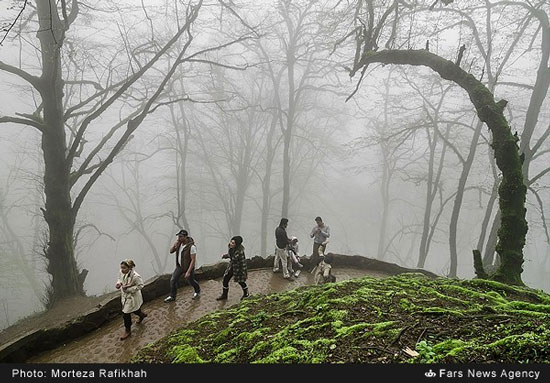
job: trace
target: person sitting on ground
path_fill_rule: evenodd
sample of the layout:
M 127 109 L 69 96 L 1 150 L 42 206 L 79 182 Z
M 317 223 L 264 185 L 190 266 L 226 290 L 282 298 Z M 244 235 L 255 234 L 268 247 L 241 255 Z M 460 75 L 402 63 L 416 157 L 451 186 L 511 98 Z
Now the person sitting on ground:
M 336 281 L 336 277 L 332 274 L 332 270 L 333 256 L 331 252 L 321 258 L 321 260 L 317 266 L 313 269 L 312 273 L 314 273 L 314 278 L 315 284 L 321 284 L 328 283 Z
M 294 267 L 296 267 L 296 271 L 293 273 L 295 277 L 298 277 L 303 266 L 300 262 L 300 258 L 298 241 L 297 237 L 293 236 L 288 246 L 287 251 L 288 257 L 289 271 Z
M 222 284 L 222 293 L 216 300 L 228 300 L 229 282 L 232 277 L 241 286 L 243 293 L 241 300 L 248 297 L 249 295 L 248 287 L 246 283 L 247 277 L 247 267 L 244 246 L 242 245 L 243 239 L 241 236 L 234 236 L 230 241 L 228 245 L 228 253 L 222 254 L 222 259 L 226 259 L 229 258 L 230 262 L 224 273 Z
M 323 256 L 324 258 L 326 247 L 329 241 L 327 240 L 326 240 L 320 244 L 318 248 L 318 255 L 321 260 Z
M 148 315 L 140 310 L 143 303 L 143 299 L 141 291 L 144 285 L 142 278 L 134 269 L 135 265 L 134 260 L 128 259 L 121 262 L 120 267 L 120 273 L 115 287 L 121 291 L 121 295 L 123 318 L 125 328 L 125 332 L 120 338 L 120 340 L 126 340 L 131 334 L 131 329 L 132 323 L 131 314 L 133 313 L 139 317 L 136 323 L 141 323 Z

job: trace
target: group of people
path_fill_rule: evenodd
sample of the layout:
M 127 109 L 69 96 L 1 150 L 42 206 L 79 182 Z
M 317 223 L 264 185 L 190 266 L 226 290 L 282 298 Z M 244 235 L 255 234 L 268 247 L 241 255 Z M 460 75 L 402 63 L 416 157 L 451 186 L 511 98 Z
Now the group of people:
M 134 269 L 136 265 L 132 259 L 121 261 L 119 277 L 115 286 L 121 293 L 123 318 L 125 330 L 120 339 L 125 340 L 130 336 L 132 323 L 131 314 L 138 316 L 137 323 L 141 323 L 148 315 L 141 310 L 143 302 L 141 290 L 144 285 L 142 278 Z M 201 295 L 201 288 L 195 277 L 195 270 L 197 250 L 194 240 L 189 235 L 187 231 L 182 229 L 177 234 L 177 239 L 170 249 L 170 253 L 175 253 L 176 266 L 170 278 L 170 293 L 163 301 L 168 303 L 176 300 L 179 279 L 183 275 L 188 284 L 194 288 L 192 299 L 197 300 Z M 242 236 L 233 236 L 228 244 L 228 251 L 221 255 L 222 259 L 229 259 L 229 263 L 224 273 L 222 283 L 222 294 L 215 299 L 221 301 L 228 299 L 229 283 L 232 278 L 242 287 L 242 300 L 250 295 L 246 282 L 247 278 L 247 268 L 245 250 Z M 275 257 L 273 271 L 277 272 L 281 263 L 284 278 L 298 277 L 303 266 L 300 262 L 300 256 L 297 236 L 288 237 L 286 231 L 288 224 L 288 218 L 282 218 L 275 232 L 276 242 Z M 316 265 L 313 271 L 316 284 L 334 280 L 330 272 L 331 257 L 323 255 L 331 233 L 328 225 L 324 224 L 321 217 L 315 217 L 316 225 L 312 230 L 310 236 L 314 239 L 312 261 Z
M 298 242 L 298 238 L 294 236 L 289 238 L 286 231 L 289 220 L 286 218 L 282 218 L 279 225 L 275 231 L 276 247 L 273 268 L 273 272 L 277 272 L 282 269 L 283 278 L 291 280 L 298 277 L 303 266 L 300 262 L 300 258 Z M 321 217 L 317 216 L 315 219 L 316 224 L 311 231 L 310 236 L 313 240 L 313 251 L 311 257 L 312 262 L 315 266 L 312 272 L 315 274 L 316 283 L 321 283 L 321 279 L 317 275 L 330 274 L 330 265 L 332 257 L 325 257 L 325 251 L 330 235 L 330 229 L 328 225 L 324 223 Z
M 141 310 L 143 302 L 141 290 L 144 285 L 142 278 L 134 269 L 135 265 L 133 260 L 128 259 L 121 262 L 119 277 L 116 283 L 115 287 L 121 291 L 122 308 L 125 331 L 119 339 L 124 340 L 130 336 L 132 323 L 131 314 L 138 315 L 137 323 L 141 323 L 148 315 Z M 176 266 L 170 278 L 170 293 L 163 301 L 167 303 L 172 302 L 176 299 L 179 278 L 183 275 L 188 284 L 192 286 L 194 290 L 192 300 L 200 299 L 201 289 L 195 277 L 195 270 L 197 251 L 195 243 L 186 230 L 180 230 L 177 234 L 177 239 L 170 249 L 170 253 L 175 253 Z M 224 273 L 222 284 L 222 294 L 215 299 L 221 301 L 228 300 L 229 282 L 232 278 L 242 287 L 243 293 L 241 300 L 249 296 L 248 287 L 246 283 L 247 275 L 247 268 L 242 236 L 234 236 L 228 244 L 228 251 L 222 255 L 222 259 L 229 259 L 229 263 Z

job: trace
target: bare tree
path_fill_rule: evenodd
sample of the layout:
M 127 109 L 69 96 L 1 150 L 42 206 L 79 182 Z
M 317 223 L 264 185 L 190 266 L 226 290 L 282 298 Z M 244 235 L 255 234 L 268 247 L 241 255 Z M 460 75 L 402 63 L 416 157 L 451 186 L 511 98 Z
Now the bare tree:
M 20 178 L 21 164 L 17 164 L 16 166 L 11 168 L 7 176 L 4 184 L 0 188 L 0 247 L 3 275 L 2 280 L 7 281 L 10 277 L 14 277 L 12 283 L 20 281 L 22 276 L 38 300 L 43 302 L 44 296 L 44 287 L 40 281 L 32 261 L 32 256 L 28 256 L 29 249 L 17 234 L 13 226 L 13 209 L 18 206 L 18 201 L 10 202 L 12 191 L 17 179 Z M 10 288 L 7 284 L 3 288 Z
M 59 2 L 36 0 L 35 7 L 38 30 L 37 37 L 41 55 L 39 75 L 0 61 L 0 70 L 22 78 L 41 98 L 35 113 L 0 117 L 0 122 L 30 126 L 39 131 L 42 141 L 44 168 L 44 190 L 46 198 L 43 214 L 49 229 L 49 240 L 45 255 L 48 260 L 48 271 L 52 277 L 52 302 L 67 296 L 83 293 L 83 279 L 79 274 L 74 254 L 74 228 L 77 215 L 89 191 L 108 166 L 121 151 L 150 112 L 154 111 L 156 102 L 163 92 L 165 86 L 178 67 L 185 62 L 194 62 L 200 55 L 229 46 L 232 42 L 223 43 L 189 53 L 193 37 L 192 28 L 202 6 L 202 0 L 188 5 L 182 22 L 177 30 L 165 44 L 159 44 L 156 40 L 133 49 L 127 46 L 123 49 L 130 56 L 129 75 L 119 80 L 113 80 L 114 74 L 107 75 L 107 83 L 103 85 L 87 79 L 69 80 L 64 77 L 64 63 L 71 63 L 71 57 L 64 56 L 62 48 L 71 44 L 66 35 L 84 9 L 79 1 L 63 1 Z M 153 87 L 143 94 L 138 108 L 124 117 L 83 157 L 86 144 L 85 134 L 98 118 L 107 114 L 125 95 L 131 97 L 139 96 L 138 89 L 132 95 L 132 88 L 156 63 L 166 59 L 173 54 L 170 67 Z M 81 92 L 85 97 L 70 106 L 65 104 L 64 95 L 69 86 L 76 84 L 87 90 Z M 78 116 L 84 116 L 78 125 L 68 126 L 68 121 Z M 180 49 L 174 51 L 175 42 L 185 39 Z M 123 42 L 128 43 L 123 32 L 122 36 Z M 98 157 L 109 146 L 108 152 Z M 120 57 L 115 55 L 113 62 Z M 66 140 L 68 131 L 70 140 Z M 95 93 L 89 89 L 97 89 Z
M 164 250 L 169 248 L 172 237 L 168 236 L 164 239 L 162 249 L 158 250 L 158 242 L 155 238 L 155 234 L 159 235 L 154 228 L 163 218 L 167 218 L 165 214 L 160 214 L 157 212 L 149 213 L 148 208 L 145 204 L 147 197 L 147 191 L 145 190 L 147 183 L 143 182 L 143 178 L 141 169 L 143 162 L 149 159 L 149 156 L 142 153 L 133 153 L 134 158 L 121 161 L 121 170 L 119 174 L 115 175 L 111 173 L 107 174 L 108 178 L 116 187 L 110 188 L 105 188 L 113 207 L 117 210 L 129 226 L 129 230 L 127 233 L 137 232 L 145 242 L 153 257 L 154 262 L 152 262 L 153 268 L 156 274 L 159 275 L 165 272 L 168 259 L 168 252 Z M 110 202 L 105 205 L 111 205 Z
M 454 82 L 466 91 L 480 118 L 488 127 L 493 135 L 493 147 L 497 164 L 502 173 L 502 181 L 499 191 L 499 201 L 502 214 L 502 222 L 497 249 L 501 259 L 501 264 L 495 276 L 496 279 L 513 284 L 522 284 L 521 278 L 523 259 L 523 248 L 527 231 L 527 223 L 525 219 L 525 203 L 526 187 L 523 182 L 522 169 L 523 160 L 520 156 L 516 138 L 512 133 L 503 112 L 507 102 L 503 100 L 496 102 L 492 93 L 478 80 L 459 67 L 459 60 L 452 62 L 426 50 L 407 50 L 393 49 L 377 50 L 380 37 L 389 14 L 397 11 L 399 3 L 395 2 L 383 12 L 383 16 L 378 18 L 379 22 L 367 24 L 365 29 L 356 33 L 356 37 L 361 43 L 357 45 L 357 49 L 350 76 L 360 71 L 364 74 L 369 66 L 374 63 L 423 66 L 432 69 L 443 78 Z M 374 20 L 375 10 L 371 3 L 367 1 L 365 13 L 369 20 Z M 358 10 L 363 5 L 359 1 Z

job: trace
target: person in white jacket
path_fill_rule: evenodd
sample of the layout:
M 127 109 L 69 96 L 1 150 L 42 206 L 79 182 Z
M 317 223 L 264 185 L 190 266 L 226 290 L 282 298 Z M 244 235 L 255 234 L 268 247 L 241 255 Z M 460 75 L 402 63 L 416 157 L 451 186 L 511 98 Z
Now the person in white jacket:
M 128 259 L 121 262 L 120 267 L 120 273 L 115 287 L 121 291 L 122 308 L 125 331 L 119 340 L 126 340 L 131 334 L 131 327 L 132 323 L 131 314 L 133 313 L 139 317 L 136 323 L 141 323 L 147 315 L 146 313 L 142 312 L 141 307 L 143 303 L 143 299 L 141 291 L 144 285 L 142 278 L 138 273 L 134 271 L 135 265 L 134 260 Z

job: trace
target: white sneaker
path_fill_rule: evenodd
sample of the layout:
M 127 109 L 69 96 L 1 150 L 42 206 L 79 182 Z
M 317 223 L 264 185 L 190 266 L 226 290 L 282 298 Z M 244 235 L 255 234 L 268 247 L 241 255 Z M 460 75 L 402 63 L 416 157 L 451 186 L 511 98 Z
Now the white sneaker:
M 175 298 L 171 296 L 169 296 L 165 298 L 164 301 L 164 302 L 168 303 L 169 302 L 175 301 Z
M 294 274 L 295 277 L 297 278 L 300 274 L 301 270 L 297 270 Z
M 275 273 L 276 273 L 280 270 L 278 268 L 274 268 L 273 271 Z
M 200 292 L 196 293 L 198 292 L 195 292 L 192 297 L 193 300 L 195 300 L 199 298 L 200 298 L 200 294 L 201 294 Z

